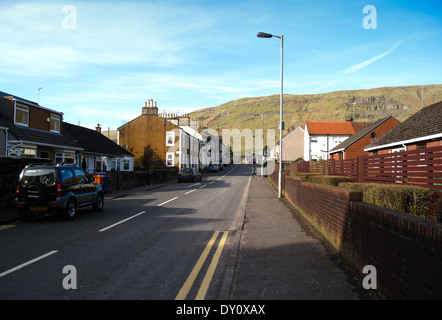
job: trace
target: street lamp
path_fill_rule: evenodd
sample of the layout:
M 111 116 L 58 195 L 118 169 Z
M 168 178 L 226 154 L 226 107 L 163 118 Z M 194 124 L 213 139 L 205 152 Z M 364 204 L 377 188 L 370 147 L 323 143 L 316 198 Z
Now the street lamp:
M 281 77 L 280 100 L 280 117 L 279 130 L 280 136 L 279 140 L 280 144 L 279 149 L 279 164 L 278 187 L 278 198 L 281 198 L 282 182 L 282 133 L 284 128 L 283 127 L 283 35 L 279 36 L 274 35 L 267 33 L 259 32 L 256 37 L 263 38 L 270 38 L 275 37 L 280 39 L 281 41 Z

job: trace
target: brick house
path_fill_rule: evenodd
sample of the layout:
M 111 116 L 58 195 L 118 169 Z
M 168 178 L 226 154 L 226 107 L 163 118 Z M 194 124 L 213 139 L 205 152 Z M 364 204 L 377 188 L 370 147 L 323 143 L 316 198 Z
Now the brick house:
M 442 146 L 442 101 L 441 101 L 420 110 L 398 125 L 377 140 L 367 146 L 364 150 L 371 155 L 391 153 L 392 152 L 406 151 L 421 148 L 427 148 L 431 147 Z
M 386 117 L 370 124 L 357 131 L 351 136 L 333 148 L 329 153 L 329 158 L 336 160 L 350 159 L 370 154 L 363 149 L 371 143 L 375 141 L 400 123 L 401 122 L 391 116 Z
M 31 158 L 39 158 L 48 159 L 55 163 L 74 163 L 76 158 L 76 153 L 81 152 L 83 148 L 78 143 L 63 127 L 63 113 L 43 107 L 37 103 L 12 95 L 0 91 L 0 156 L 9 156 Z

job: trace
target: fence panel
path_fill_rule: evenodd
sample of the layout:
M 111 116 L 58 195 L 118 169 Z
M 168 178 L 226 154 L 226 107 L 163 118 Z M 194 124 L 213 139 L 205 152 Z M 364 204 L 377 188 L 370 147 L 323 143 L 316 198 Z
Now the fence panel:
M 376 183 L 392 183 L 411 184 L 429 188 L 436 191 L 442 197 L 442 146 L 425 148 L 406 151 L 370 156 L 364 156 L 352 159 L 338 160 L 329 159 L 328 162 L 323 162 L 305 161 L 297 164 L 298 172 L 302 172 L 319 173 L 333 175 L 348 176 L 354 179 L 354 181 Z M 325 164 L 327 169 L 323 169 Z

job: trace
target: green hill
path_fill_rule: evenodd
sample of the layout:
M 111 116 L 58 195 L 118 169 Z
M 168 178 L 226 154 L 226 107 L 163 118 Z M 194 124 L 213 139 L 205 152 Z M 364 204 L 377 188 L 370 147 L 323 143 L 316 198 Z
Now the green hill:
M 421 108 L 423 103 L 426 106 L 442 100 L 442 83 L 433 85 L 421 85 L 397 87 L 385 87 L 363 90 L 356 90 L 338 91 L 320 94 L 302 95 L 284 94 L 284 110 L 285 134 L 293 128 L 304 125 L 305 121 L 341 121 L 348 120 L 353 117 L 354 121 L 361 122 L 372 122 L 385 116 L 392 115 L 402 122 Z M 226 129 L 236 128 L 241 130 L 247 128 L 253 129 L 262 128 L 267 129 L 278 128 L 280 101 L 280 94 L 268 96 L 244 98 L 226 103 L 216 107 L 201 109 L 190 114 L 191 118 L 199 121 L 199 125 L 203 127 Z M 276 133 L 278 142 L 280 136 Z

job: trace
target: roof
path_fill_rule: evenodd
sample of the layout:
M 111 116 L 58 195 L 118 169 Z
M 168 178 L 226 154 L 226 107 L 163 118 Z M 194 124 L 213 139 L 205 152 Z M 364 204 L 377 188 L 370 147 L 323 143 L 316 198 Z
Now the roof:
M 355 129 L 350 121 L 343 122 L 306 122 L 307 132 L 311 135 L 351 135 L 355 133 Z
M 369 145 L 364 150 L 366 151 L 385 148 L 391 146 L 421 141 L 436 138 L 442 138 L 442 101 L 434 104 L 420 110 L 411 116 L 403 122 Z
M 62 133 L 56 133 L 35 129 L 13 124 L 8 121 L 2 120 L 0 118 L 0 125 L 7 128 L 10 135 L 11 135 L 18 141 L 27 143 L 31 143 L 39 145 L 51 146 L 58 147 L 66 147 L 71 148 L 77 150 L 81 150 L 83 149 L 79 143 L 77 143 L 76 139 L 62 128 Z
M 358 140 L 386 121 L 390 118 L 394 118 L 392 116 L 388 116 L 388 117 L 381 119 L 378 120 L 371 124 L 364 127 L 348 138 L 333 148 L 330 152 L 331 153 L 339 151 L 344 150 Z
M 69 132 L 76 140 L 80 146 L 81 145 L 84 150 L 83 152 L 97 154 L 105 156 L 134 156 L 134 155 L 111 140 L 98 131 L 83 127 L 63 122 L 63 131 Z
M 31 104 L 39 108 L 52 112 L 56 113 L 63 114 L 62 112 L 47 108 L 40 105 L 36 102 L 19 97 L 18 96 L 7 93 L 0 91 L 0 98 L 4 98 L 11 97 L 15 99 L 19 100 L 28 104 Z

